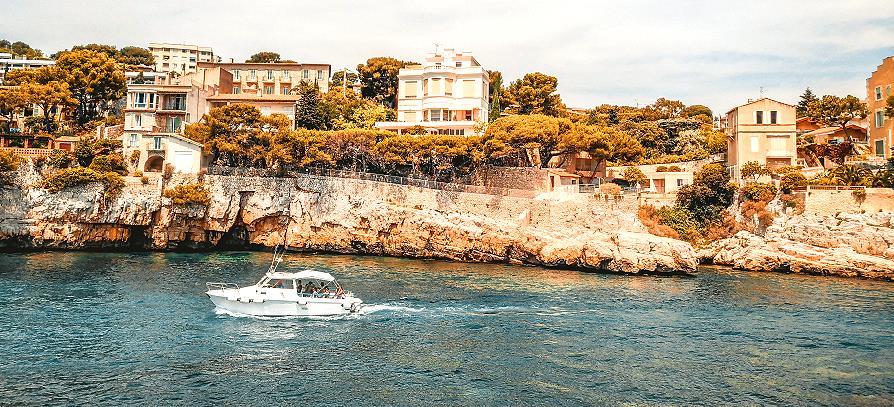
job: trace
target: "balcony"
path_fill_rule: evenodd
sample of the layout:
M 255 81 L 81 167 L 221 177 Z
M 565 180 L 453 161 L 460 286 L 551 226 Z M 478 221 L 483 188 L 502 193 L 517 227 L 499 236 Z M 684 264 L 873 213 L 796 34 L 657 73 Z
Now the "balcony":
M 186 104 L 184 100 L 177 100 L 175 101 L 167 102 L 162 105 L 161 111 L 178 112 L 186 112 Z

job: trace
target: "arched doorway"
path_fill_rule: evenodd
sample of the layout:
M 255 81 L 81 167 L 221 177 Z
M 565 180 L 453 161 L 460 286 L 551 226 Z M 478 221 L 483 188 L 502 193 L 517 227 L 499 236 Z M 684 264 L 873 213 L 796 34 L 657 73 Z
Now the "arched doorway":
M 161 172 L 163 168 L 164 162 L 164 158 L 160 156 L 153 156 L 148 158 L 145 164 L 145 172 Z

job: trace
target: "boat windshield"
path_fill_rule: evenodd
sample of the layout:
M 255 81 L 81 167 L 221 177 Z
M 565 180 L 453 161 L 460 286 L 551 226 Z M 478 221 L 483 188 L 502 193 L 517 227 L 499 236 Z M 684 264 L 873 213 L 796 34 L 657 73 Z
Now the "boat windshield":
M 294 288 L 294 280 L 282 279 L 268 279 L 262 283 L 261 288 L 273 288 L 286 289 L 290 290 Z
M 329 297 L 341 297 L 344 293 L 336 281 L 328 281 L 310 280 L 304 281 L 298 280 L 296 288 L 297 292 L 302 296 Z

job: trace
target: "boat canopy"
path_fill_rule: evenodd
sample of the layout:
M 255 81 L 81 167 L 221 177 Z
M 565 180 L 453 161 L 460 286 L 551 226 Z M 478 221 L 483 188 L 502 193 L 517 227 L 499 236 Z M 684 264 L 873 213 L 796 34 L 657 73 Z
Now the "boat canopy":
M 327 273 L 313 270 L 304 270 L 297 272 L 269 272 L 265 275 L 270 279 L 295 280 L 314 280 L 330 282 L 336 280 L 333 276 Z

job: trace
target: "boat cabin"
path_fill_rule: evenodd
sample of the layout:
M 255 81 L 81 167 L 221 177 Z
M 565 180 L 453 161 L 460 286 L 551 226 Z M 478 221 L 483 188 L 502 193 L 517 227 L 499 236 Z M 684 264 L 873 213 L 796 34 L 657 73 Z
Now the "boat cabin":
M 327 273 L 313 270 L 305 270 L 298 272 L 269 272 L 255 285 L 259 288 L 282 290 L 294 292 L 299 296 L 320 297 L 329 297 L 338 298 L 344 295 L 343 289 L 337 282 L 333 276 Z

